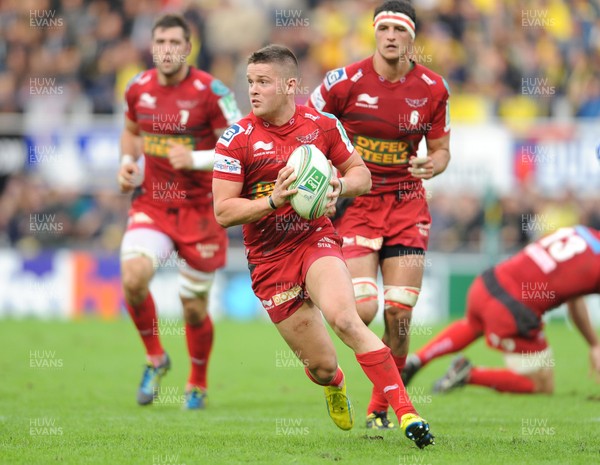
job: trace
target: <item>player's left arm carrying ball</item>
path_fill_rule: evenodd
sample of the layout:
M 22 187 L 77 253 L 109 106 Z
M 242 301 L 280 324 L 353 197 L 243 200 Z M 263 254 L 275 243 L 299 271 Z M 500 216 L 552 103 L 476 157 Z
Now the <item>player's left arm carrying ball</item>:
M 141 144 L 140 141 L 138 124 L 126 117 L 124 129 L 122 133 L 120 142 L 121 150 L 120 166 L 117 178 L 121 193 L 126 193 L 131 191 L 137 187 L 141 175 L 139 166 L 137 164 L 137 160 L 140 152 L 139 148 Z
M 589 356 L 590 354 L 590 374 L 594 377 L 596 381 L 600 382 L 600 343 L 589 318 L 587 306 L 583 297 L 578 297 L 567 302 L 568 311 L 571 319 L 590 347 Z

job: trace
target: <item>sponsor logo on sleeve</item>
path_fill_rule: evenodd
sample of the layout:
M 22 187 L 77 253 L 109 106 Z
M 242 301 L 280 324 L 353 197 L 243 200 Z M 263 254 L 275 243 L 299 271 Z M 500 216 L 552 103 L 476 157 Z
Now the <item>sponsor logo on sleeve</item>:
M 347 79 L 348 78 L 346 72 L 345 68 L 338 68 L 327 73 L 324 82 L 325 87 L 328 91 L 336 84 Z
M 242 170 L 240 161 L 234 158 L 230 157 L 217 153 L 215 155 L 214 170 L 217 171 L 230 174 L 241 174 Z
M 228 128 L 219 139 L 217 143 L 219 143 L 226 147 L 230 147 L 229 146 L 234 137 L 241 133 L 243 129 L 239 124 L 235 124 Z

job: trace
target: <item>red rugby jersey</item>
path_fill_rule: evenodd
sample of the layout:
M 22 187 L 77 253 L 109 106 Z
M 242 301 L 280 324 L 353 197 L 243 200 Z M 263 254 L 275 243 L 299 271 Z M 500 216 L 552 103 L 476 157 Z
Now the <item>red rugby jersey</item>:
M 450 133 L 448 98 L 448 87 L 442 77 L 418 63 L 398 82 L 392 83 L 377 74 L 373 67 L 373 56 L 345 67 L 333 70 L 327 73 L 322 83 L 312 92 L 308 105 L 336 116 L 342 123 L 354 145 L 371 171 L 373 186 L 370 194 L 417 189 L 423 184 L 407 171 L 409 157 L 416 155 L 419 143 L 424 136 L 429 139 L 438 139 Z
M 348 160 L 354 150 L 341 124 L 335 117 L 324 115 L 313 109 L 297 104 L 294 116 L 282 126 L 275 126 L 257 117 L 251 113 L 229 128 L 217 142 L 214 172 L 214 178 L 243 183 L 241 196 L 248 199 L 255 199 L 270 195 L 273 189 L 279 171 L 285 166 L 292 152 L 298 147 L 305 144 L 315 145 L 337 166 Z M 289 203 L 255 222 L 243 225 L 243 234 L 249 263 L 256 263 L 275 260 L 294 251 L 295 246 L 305 240 L 310 240 L 310 236 L 326 228 L 330 228 L 334 233 L 330 219 L 323 217 L 313 220 L 306 220 L 297 215 Z
M 208 150 L 214 148 L 216 141 L 215 130 L 227 127 L 242 117 L 233 95 L 225 85 L 206 72 L 190 67 L 188 75 L 178 84 L 165 86 L 159 83 L 156 69 L 148 70 L 137 75 L 129 84 L 125 93 L 126 107 L 126 116 L 139 125 L 145 159 L 144 180 L 141 187 L 142 194 L 136 198 L 135 202 L 149 203 L 166 208 L 189 205 L 204 201 L 212 201 L 211 182 L 212 184 L 212 172 L 192 170 L 177 170 L 172 167 L 167 158 L 168 140 L 184 144 L 194 150 Z
M 537 240 L 512 257 L 495 266 L 495 277 L 509 294 L 540 315 L 572 298 L 589 294 L 600 293 L 600 231 L 579 225 L 572 227 L 562 228 Z

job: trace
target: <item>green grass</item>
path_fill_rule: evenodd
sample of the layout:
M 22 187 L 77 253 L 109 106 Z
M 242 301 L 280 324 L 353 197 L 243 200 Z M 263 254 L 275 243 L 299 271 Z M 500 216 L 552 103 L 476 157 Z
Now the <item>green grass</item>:
M 164 403 L 140 408 L 134 401 L 144 358 L 141 345 L 130 321 L 104 322 L 97 321 L 53 322 L 0 320 L 0 464 L 137 464 L 156 465 L 229 464 L 374 464 L 378 465 L 515 464 L 600 464 L 600 388 L 588 378 L 587 348 L 577 333 L 558 323 L 548 327 L 547 334 L 555 350 L 557 391 L 553 397 L 504 395 L 472 386 L 441 397 L 429 394 L 432 382 L 444 372 L 451 358 L 439 359 L 416 377 L 409 389 L 421 414 L 429 420 L 436 437 L 436 445 L 420 451 L 397 431 L 380 434 L 364 430 L 362 422 L 371 387 L 349 349 L 337 344 L 357 414 L 357 423 L 351 432 L 339 431 L 327 416 L 321 389 L 309 382 L 272 325 L 265 323 L 237 324 L 223 321 L 216 324 L 216 337 L 210 369 L 210 408 L 200 412 L 181 411 L 180 402 L 188 368 L 184 340 L 182 335 L 166 335 L 162 341 L 172 357 L 173 369 L 163 382 Z M 475 364 L 501 365 L 501 356 L 478 343 L 467 350 Z M 422 344 L 429 335 L 413 336 L 413 348 Z M 51 364 L 56 366 L 36 368 L 36 364 Z

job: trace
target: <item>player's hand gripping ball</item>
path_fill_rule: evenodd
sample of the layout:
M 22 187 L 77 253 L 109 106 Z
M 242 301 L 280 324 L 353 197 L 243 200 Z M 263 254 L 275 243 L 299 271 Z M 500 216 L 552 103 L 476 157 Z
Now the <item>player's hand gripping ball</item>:
M 302 145 L 293 151 L 288 160 L 287 166 L 293 166 L 296 179 L 290 186 L 289 189 L 298 189 L 298 192 L 290 197 L 290 202 L 294 210 L 303 218 L 311 220 L 318 218 L 324 215 L 328 201 L 327 195 L 333 191 L 333 186 L 330 185 L 330 181 L 333 174 L 330 164 L 324 154 L 315 145 Z

